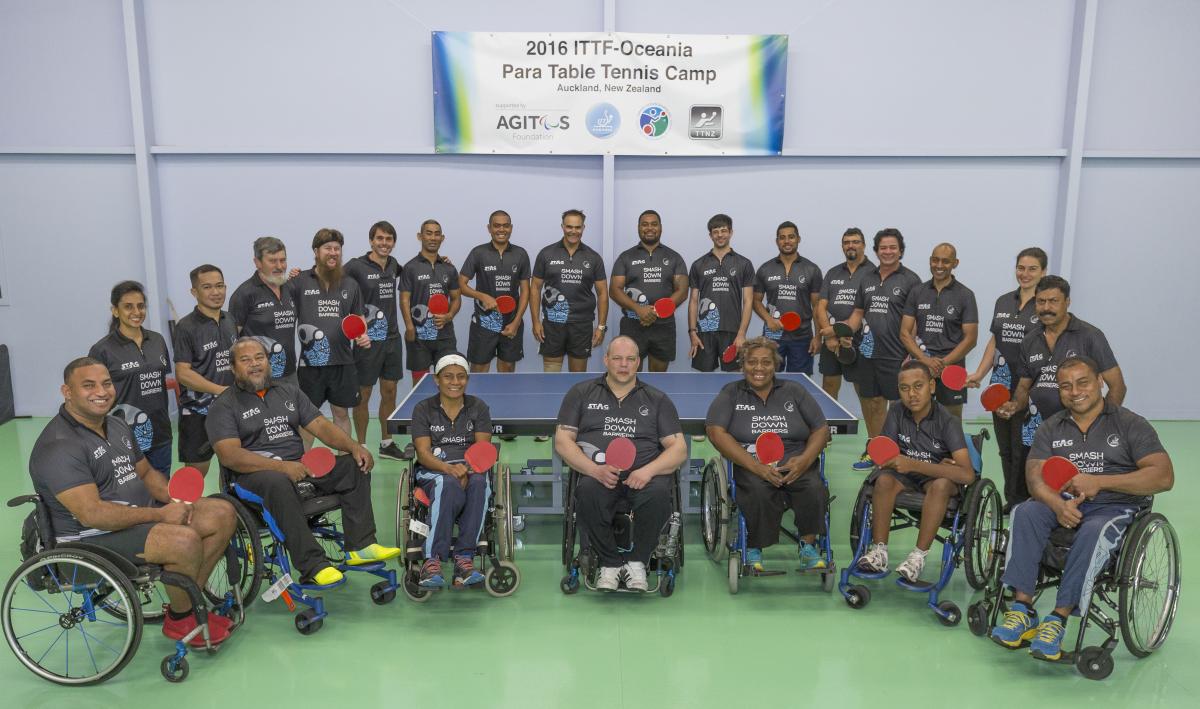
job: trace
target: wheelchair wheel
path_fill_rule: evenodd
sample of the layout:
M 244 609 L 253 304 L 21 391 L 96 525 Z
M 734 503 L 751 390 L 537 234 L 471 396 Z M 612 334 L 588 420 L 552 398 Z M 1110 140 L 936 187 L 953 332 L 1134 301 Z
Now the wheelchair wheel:
M 965 504 L 966 514 L 964 532 L 964 562 L 966 578 L 973 590 L 981 590 L 987 586 L 994 566 L 993 562 L 1002 523 L 1002 507 L 998 492 L 990 479 L 982 478 L 973 483 L 967 490 Z
M 1114 667 L 1114 661 L 1110 653 L 1106 652 L 1100 646 L 1093 646 L 1082 649 L 1076 661 L 1077 670 L 1086 678 L 1094 680 L 1103 680 L 1110 675 Z
M 422 603 L 428 601 L 432 594 L 431 590 L 424 588 L 419 585 L 420 575 L 419 566 L 411 566 L 405 571 L 401 586 L 406 596 L 412 601 Z
M 723 562 L 729 553 L 728 538 L 730 511 L 730 503 L 724 461 L 719 458 L 712 458 L 703 469 L 700 493 L 701 523 L 702 540 L 708 555 L 714 562 Z
M 967 614 L 968 628 L 972 634 L 981 637 L 987 634 L 989 629 L 988 625 L 990 612 L 991 611 L 989 602 L 985 600 L 981 600 L 971 604 L 968 608 Z
M 410 468 L 406 465 L 401 472 L 397 488 L 395 526 L 395 546 L 407 551 L 408 533 L 410 481 Z
M 858 493 L 854 504 L 850 521 L 850 531 L 849 535 L 850 547 L 850 553 L 852 558 L 858 551 L 861 534 L 861 523 L 864 510 L 871 504 L 871 496 L 872 486 L 864 482 Z
M 515 545 L 511 491 L 510 468 L 506 465 L 499 469 L 494 496 L 494 528 L 497 547 L 497 559 L 510 562 L 514 559 Z
M 120 672 L 136 653 L 144 630 L 140 600 L 127 577 L 100 555 L 81 549 L 65 551 L 48 550 L 34 555 L 19 566 L 6 585 L 0 610 L 5 638 L 19 661 L 40 677 L 60 685 L 88 685 L 102 682 Z
M 1122 639 L 1129 652 L 1139 658 L 1147 656 L 1163 644 L 1172 626 L 1178 603 L 1180 584 L 1180 555 L 1178 538 L 1174 529 L 1162 514 L 1152 513 L 1137 520 L 1129 531 L 1118 562 L 1119 616 Z
M 566 494 L 564 498 L 563 531 L 562 547 L 561 551 L 562 563 L 563 567 L 569 567 L 572 562 L 576 538 L 576 528 L 574 494 L 575 488 L 575 474 L 572 470 L 568 475 L 568 482 Z
M 499 564 L 490 566 L 487 571 L 485 578 L 485 590 L 494 597 L 506 597 L 512 595 L 519 587 L 521 578 L 518 567 L 510 561 L 501 560 Z
M 217 563 L 203 590 L 206 597 L 211 604 L 218 606 L 224 601 L 226 593 L 235 585 L 240 589 L 243 611 L 254 602 L 265 574 L 263 552 L 259 527 L 256 519 L 239 501 L 227 495 L 217 495 L 233 505 L 236 515 L 236 529 L 230 540 L 230 549 Z M 229 567 L 231 555 L 238 566 L 231 578 Z
M 740 555 L 730 553 L 728 561 L 728 586 L 730 594 L 736 594 L 738 591 L 741 568 L 741 560 Z
M 324 513 L 310 523 L 314 537 L 323 550 L 327 561 L 336 566 L 345 562 L 347 551 L 344 547 L 342 532 L 342 512 L 339 508 Z

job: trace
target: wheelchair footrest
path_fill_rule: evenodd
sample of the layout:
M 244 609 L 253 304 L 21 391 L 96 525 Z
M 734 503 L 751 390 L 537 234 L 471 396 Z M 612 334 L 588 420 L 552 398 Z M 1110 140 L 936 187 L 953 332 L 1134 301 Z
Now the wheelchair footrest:
M 797 568 L 795 573 L 810 575 L 816 574 L 821 575 L 835 573 L 837 572 L 837 568 L 835 564 L 830 563 L 826 567 L 820 568 L 808 568 L 810 569 Z
M 919 580 L 915 582 L 910 582 L 902 577 L 896 578 L 896 585 L 906 590 L 917 592 L 922 592 L 926 593 L 935 589 L 937 585 L 936 583 Z
M 744 575 L 748 576 L 761 577 L 777 576 L 786 575 L 787 570 L 770 569 L 756 570 L 753 565 L 744 566 Z
M 867 580 L 878 580 L 887 577 L 891 572 L 890 570 L 886 570 L 878 572 L 868 572 L 860 570 L 852 566 L 848 570 L 851 577 Z
M 352 565 L 346 562 L 340 563 L 337 568 L 344 573 L 348 571 L 358 571 L 375 572 L 384 570 L 386 567 L 386 563 L 381 561 Z

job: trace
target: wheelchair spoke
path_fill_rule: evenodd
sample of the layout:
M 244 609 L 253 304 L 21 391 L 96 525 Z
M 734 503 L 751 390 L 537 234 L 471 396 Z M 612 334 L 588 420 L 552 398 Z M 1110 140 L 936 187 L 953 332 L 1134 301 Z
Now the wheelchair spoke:
M 38 613 L 49 614 L 57 616 L 62 614 L 56 610 L 46 610 L 15 607 L 15 606 L 10 609 L 13 611 L 18 611 L 34 613 Z
M 94 643 L 104 648 L 117 655 L 119 655 L 120 651 L 113 648 L 93 634 L 87 632 L 85 628 L 82 625 L 77 627 L 86 640 L 89 639 Z M 89 647 L 89 653 L 91 652 L 90 645 Z
M 95 658 L 92 652 L 87 633 L 83 630 L 82 626 L 77 627 L 80 631 L 86 649 L 93 668 L 94 673 L 98 674 L 99 670 L 96 664 Z
M 67 632 L 65 629 L 62 629 L 58 636 L 55 639 L 47 648 L 43 654 L 36 660 L 37 664 L 41 665 L 44 659 L 54 647 L 58 642 Z
M 20 640 L 45 631 L 50 629 L 57 628 L 61 627 L 57 622 L 52 624 L 24 634 L 15 637 L 16 640 Z

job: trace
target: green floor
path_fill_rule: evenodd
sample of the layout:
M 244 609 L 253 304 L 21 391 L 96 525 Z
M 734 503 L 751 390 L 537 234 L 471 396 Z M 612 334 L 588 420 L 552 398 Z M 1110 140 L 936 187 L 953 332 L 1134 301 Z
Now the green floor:
M 728 594 L 724 569 L 708 561 L 697 541 L 697 520 L 688 518 L 688 561 L 674 597 L 559 593 L 559 519 L 533 519 L 517 557 L 524 580 L 513 598 L 493 599 L 480 592 L 446 592 L 419 606 L 400 596 L 388 607 L 371 604 L 366 576 L 325 595 L 330 614 L 323 629 L 311 637 L 299 636 L 281 603 L 255 603 L 246 626 L 214 657 L 191 654 L 191 676 L 179 686 L 161 680 L 157 664 L 172 646 L 150 627 L 135 658 L 117 677 L 95 688 L 60 689 L 32 675 L 4 650 L 0 650 L 0 682 L 10 707 L 166 705 L 172 707 L 308 706 L 589 707 L 734 707 L 761 700 L 792 705 L 933 707 L 948 706 L 1196 706 L 1200 677 L 1187 664 L 1200 653 L 1200 596 L 1184 592 L 1171 638 L 1162 650 L 1140 661 L 1119 646 L 1113 676 L 1102 682 L 1087 681 L 1069 667 L 1040 664 L 1021 652 L 1006 652 L 960 627 L 944 629 L 924 606 L 924 597 L 903 591 L 888 581 L 874 582 L 871 606 L 861 611 L 849 609 L 837 593 L 823 594 L 814 580 L 789 576 L 745 580 L 737 597 Z M 1177 465 L 1177 485 L 1156 507 L 1170 518 L 1182 540 L 1185 579 L 1200 555 L 1195 542 L 1200 525 L 1191 507 L 1200 490 L 1187 461 L 1200 455 L 1197 423 L 1162 423 L 1156 427 Z M 861 438 L 836 440 L 828 459 L 836 559 L 846 561 L 849 505 L 863 477 L 847 467 L 861 448 Z M 25 464 L 45 418 L 0 425 L 0 499 L 30 491 Z M 382 541 L 391 542 L 399 462 L 382 461 L 373 475 L 376 513 Z M 26 509 L 3 509 L 0 569 L 16 569 L 19 524 Z M 526 442 L 504 445 L 507 460 L 549 456 L 548 448 Z M 965 609 L 972 596 L 960 572 L 944 595 Z M 767 561 L 791 568 L 789 547 L 770 549 Z M 985 470 L 994 475 L 999 467 L 993 443 L 987 444 Z M 900 536 L 892 545 L 901 556 L 912 538 Z

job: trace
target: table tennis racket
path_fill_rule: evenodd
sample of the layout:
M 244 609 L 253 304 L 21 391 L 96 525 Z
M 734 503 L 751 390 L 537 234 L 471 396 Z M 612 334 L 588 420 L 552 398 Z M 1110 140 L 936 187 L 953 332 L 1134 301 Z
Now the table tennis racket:
M 670 298 L 664 298 L 666 297 L 656 300 L 653 306 L 655 312 L 658 317 L 663 319 L 671 317 L 674 313 L 676 307 L 674 301 Z
M 756 456 L 760 462 L 766 465 L 773 465 L 783 459 L 784 453 L 784 444 L 779 434 L 775 432 L 768 431 L 762 433 L 756 438 L 755 445 L 755 452 Z
M 837 322 L 832 325 L 835 336 L 839 338 L 852 337 L 853 335 L 853 331 L 847 323 L 843 322 Z
M 955 391 L 960 391 L 965 387 L 968 376 L 967 370 L 963 367 L 959 365 L 949 365 L 943 368 L 940 377 L 942 384 L 948 388 Z
M 900 450 L 896 441 L 884 436 L 877 436 L 868 441 L 867 451 L 868 455 L 877 466 L 881 466 L 892 460 L 900 455 Z
M 302 456 L 300 461 L 309 471 L 312 477 L 317 478 L 323 477 L 331 471 L 335 464 L 335 456 L 332 450 L 322 447 L 314 447 L 307 452 Z
M 731 344 L 722 352 L 722 361 L 727 364 L 734 362 L 738 356 L 738 349 L 736 344 Z
M 350 340 L 354 340 L 366 333 L 367 329 L 367 325 L 365 320 L 362 316 L 355 314 L 351 314 L 342 319 L 341 324 L 341 329 L 344 336 Z
M 477 441 L 466 449 L 464 459 L 475 473 L 483 473 L 491 469 L 498 459 L 498 450 L 495 445 L 487 441 Z
M 188 466 L 180 469 L 173 474 L 168 483 L 168 493 L 172 501 L 191 504 L 198 500 L 203 494 L 204 480 L 203 474 L 195 467 Z
M 516 299 L 509 295 L 502 295 L 496 298 L 496 308 L 499 313 L 503 315 L 507 315 L 515 310 L 517 303 Z
M 427 305 L 430 314 L 435 315 L 444 315 L 448 313 L 449 309 L 449 298 L 444 294 L 438 293 L 430 296 Z
M 796 330 L 802 325 L 802 319 L 799 313 L 795 312 L 786 312 L 781 315 L 780 322 L 784 330 L 791 332 Z
M 618 437 L 611 440 L 605 450 L 605 463 L 617 469 L 624 471 L 632 468 L 636 458 L 636 446 L 628 437 Z
M 1052 456 L 1044 461 L 1042 469 L 1042 476 L 1044 483 L 1056 492 L 1061 492 L 1066 485 L 1080 470 L 1067 458 L 1060 456 Z
M 996 382 L 985 389 L 980 398 L 983 407 L 987 412 L 992 412 L 1010 400 L 1010 393 L 1007 386 Z

